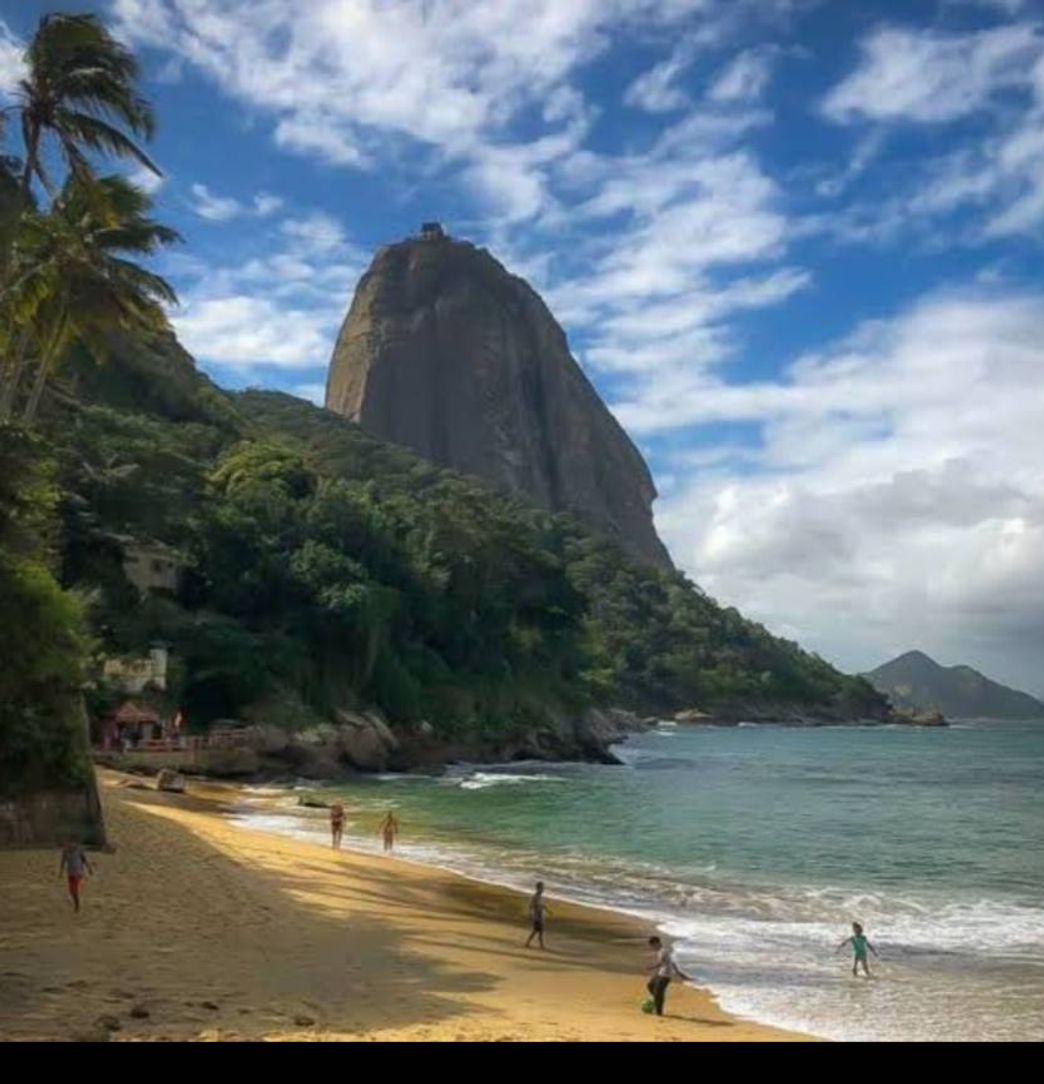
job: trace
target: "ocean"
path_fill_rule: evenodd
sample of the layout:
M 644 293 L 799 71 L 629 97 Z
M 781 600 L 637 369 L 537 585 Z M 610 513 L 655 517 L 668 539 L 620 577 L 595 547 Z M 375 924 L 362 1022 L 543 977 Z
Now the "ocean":
M 744 1017 L 837 1040 L 1044 1040 L 1044 721 L 1035 723 L 973 722 L 942 729 L 905 728 L 662 727 L 618 747 L 625 766 L 524 764 L 455 768 L 439 779 L 387 776 L 322 790 L 322 799 L 342 798 L 350 812 L 346 845 L 375 850 L 378 811 L 395 806 L 402 822 L 402 855 L 522 889 L 543 878 L 550 894 L 639 914 L 674 939 L 682 965 L 716 993 L 724 1008 Z M 258 827 L 327 839 L 325 811 L 295 808 L 293 797 L 244 811 L 242 818 Z M 882 959 L 871 959 L 872 980 L 851 978 L 849 954 L 834 951 L 854 920 L 862 922 Z

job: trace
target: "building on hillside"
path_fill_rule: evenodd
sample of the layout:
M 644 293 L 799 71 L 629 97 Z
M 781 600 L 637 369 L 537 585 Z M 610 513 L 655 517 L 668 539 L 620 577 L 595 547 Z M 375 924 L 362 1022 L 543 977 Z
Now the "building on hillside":
M 441 223 L 437 221 L 429 221 L 422 224 L 420 235 L 421 239 L 425 241 L 435 241 L 444 239 L 446 235 Z
M 143 596 L 155 591 L 176 592 L 180 584 L 181 574 L 187 562 L 184 558 L 170 547 L 158 542 L 130 539 L 120 539 L 123 551 L 123 565 L 126 576 L 138 589 Z
M 141 693 L 150 686 L 160 691 L 166 691 L 169 659 L 166 645 L 157 644 L 151 647 L 147 656 L 132 658 L 111 657 L 104 660 L 103 667 L 103 675 L 106 681 L 117 687 L 125 694 L 136 695 Z

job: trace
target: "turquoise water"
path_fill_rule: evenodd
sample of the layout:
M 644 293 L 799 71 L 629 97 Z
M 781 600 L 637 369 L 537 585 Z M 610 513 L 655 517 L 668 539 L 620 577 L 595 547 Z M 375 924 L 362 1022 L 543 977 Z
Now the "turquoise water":
M 524 885 L 541 876 L 552 894 L 606 904 L 645 915 L 677 940 L 680 959 L 719 995 L 726 1009 L 834 1039 L 1044 1039 L 1044 724 L 981 723 L 936 730 L 900 728 L 662 728 L 620 748 L 627 766 L 527 765 L 457 769 L 436 781 L 390 777 L 338 788 L 353 812 L 360 845 L 367 841 L 377 809 L 395 805 L 403 823 L 405 853 L 506 883 Z M 872 981 L 851 979 L 848 958 L 833 951 L 853 919 L 861 921 L 883 957 Z M 322 830 L 321 813 L 304 828 Z

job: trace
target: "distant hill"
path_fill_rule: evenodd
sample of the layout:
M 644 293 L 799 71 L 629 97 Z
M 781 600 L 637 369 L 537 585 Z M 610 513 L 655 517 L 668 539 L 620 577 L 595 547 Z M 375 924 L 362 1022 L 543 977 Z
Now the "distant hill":
M 1005 686 L 991 680 L 971 667 L 963 665 L 943 667 L 921 651 L 910 651 L 882 665 L 865 675 L 875 688 L 889 697 L 895 706 L 924 710 L 936 708 L 948 717 L 1011 719 L 1044 718 L 1044 703 L 1026 693 Z

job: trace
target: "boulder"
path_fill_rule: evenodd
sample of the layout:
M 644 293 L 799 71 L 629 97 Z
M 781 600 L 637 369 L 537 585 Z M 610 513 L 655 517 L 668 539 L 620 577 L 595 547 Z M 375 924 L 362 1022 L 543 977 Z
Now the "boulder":
M 175 793 L 184 793 L 186 789 L 186 781 L 184 775 L 170 768 L 163 768 L 158 773 L 156 779 L 156 789 L 160 791 L 165 791 Z
M 278 755 L 285 751 L 290 741 L 289 734 L 280 727 L 271 724 L 259 723 L 243 728 L 243 740 L 245 744 L 263 755 Z
M 399 742 L 386 723 L 375 711 L 358 714 L 345 709 L 337 710 L 335 717 L 338 722 L 337 743 L 341 756 L 355 767 L 363 771 L 387 771 L 391 757 L 399 748 Z

